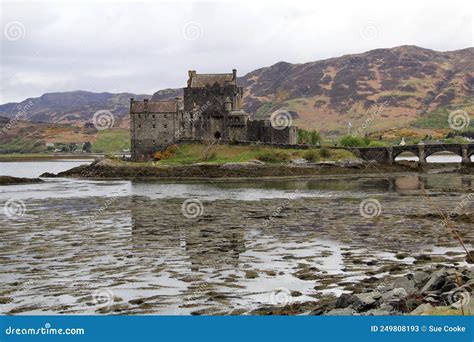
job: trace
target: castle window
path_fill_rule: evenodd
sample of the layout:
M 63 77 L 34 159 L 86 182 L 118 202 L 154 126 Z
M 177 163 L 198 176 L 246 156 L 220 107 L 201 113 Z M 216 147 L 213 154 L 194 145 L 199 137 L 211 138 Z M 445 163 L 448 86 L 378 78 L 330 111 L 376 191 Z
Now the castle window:
M 156 128 L 156 125 L 154 124 L 151 126 L 154 128 Z
M 165 130 L 167 127 L 167 125 L 165 123 L 164 126 Z
M 165 115 L 164 113 L 164 119 L 168 118 L 167 117 L 166 113 Z
M 154 115 L 153 113 L 152 118 L 155 119 L 155 114 Z

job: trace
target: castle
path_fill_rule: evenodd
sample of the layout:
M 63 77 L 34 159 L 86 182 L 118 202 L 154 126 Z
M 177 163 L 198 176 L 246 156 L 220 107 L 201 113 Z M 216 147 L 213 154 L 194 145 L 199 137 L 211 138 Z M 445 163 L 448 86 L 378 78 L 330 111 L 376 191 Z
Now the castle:
M 146 160 L 152 158 L 154 153 L 162 150 L 179 140 L 210 140 L 235 141 L 250 141 L 270 143 L 297 144 L 297 127 L 291 125 L 291 117 L 275 118 L 271 120 L 251 120 L 249 114 L 242 109 L 243 88 L 237 85 L 237 72 L 235 68 L 231 74 L 198 74 L 194 71 L 189 71 L 187 86 L 183 90 L 183 99 L 177 98 L 173 100 L 161 101 L 135 101 L 132 97 L 130 105 L 131 151 L 133 160 Z M 283 123 L 276 123 L 282 119 Z

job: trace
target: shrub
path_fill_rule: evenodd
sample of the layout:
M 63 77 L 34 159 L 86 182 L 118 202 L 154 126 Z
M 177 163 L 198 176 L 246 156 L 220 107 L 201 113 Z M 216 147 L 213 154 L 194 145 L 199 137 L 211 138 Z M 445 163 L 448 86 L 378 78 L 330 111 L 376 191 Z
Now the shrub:
M 307 149 L 303 154 L 303 158 L 307 160 L 309 162 L 314 162 L 319 160 L 319 155 L 317 151 L 313 149 Z
M 350 135 L 346 135 L 340 139 L 340 144 L 345 147 L 361 147 L 366 146 L 364 140 L 359 137 Z
M 298 143 L 303 144 L 308 144 L 315 145 L 319 143 L 320 143 L 321 139 L 319 132 L 315 131 L 307 131 L 303 129 L 299 129 L 298 132 Z
M 331 157 L 331 152 L 328 148 L 324 147 L 323 146 L 320 150 L 320 156 L 323 158 L 327 158 Z
M 170 157 L 174 155 L 178 148 L 178 146 L 176 145 L 170 145 L 172 146 L 168 146 L 163 152 L 159 151 L 155 152 L 154 155 L 154 160 L 157 161 L 170 158 Z

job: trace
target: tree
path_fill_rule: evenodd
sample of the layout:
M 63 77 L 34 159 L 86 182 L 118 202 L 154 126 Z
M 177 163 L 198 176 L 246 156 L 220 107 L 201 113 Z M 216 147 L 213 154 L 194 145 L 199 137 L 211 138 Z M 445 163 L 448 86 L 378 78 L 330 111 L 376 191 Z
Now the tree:
M 86 142 L 85 142 L 82 148 L 82 151 L 86 153 L 91 153 L 92 151 L 92 146 L 90 142 L 88 141 Z

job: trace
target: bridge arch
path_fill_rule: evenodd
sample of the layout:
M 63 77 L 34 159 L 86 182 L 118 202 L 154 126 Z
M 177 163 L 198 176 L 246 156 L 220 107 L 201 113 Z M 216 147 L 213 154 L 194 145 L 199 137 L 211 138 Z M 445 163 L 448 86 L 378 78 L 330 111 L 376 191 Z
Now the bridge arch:
M 431 153 L 427 153 L 426 156 L 426 162 L 431 163 L 461 163 L 462 161 L 462 154 L 454 153 L 456 152 L 445 150 L 447 151 L 436 151 Z
M 395 162 L 404 161 L 414 161 L 418 162 L 419 160 L 418 154 L 412 151 L 401 151 L 393 155 L 393 159 Z

